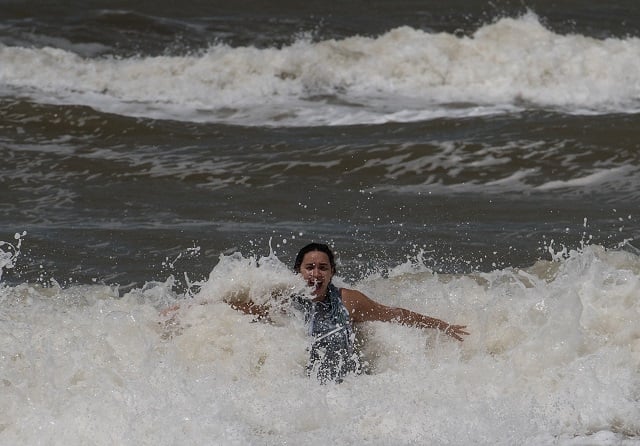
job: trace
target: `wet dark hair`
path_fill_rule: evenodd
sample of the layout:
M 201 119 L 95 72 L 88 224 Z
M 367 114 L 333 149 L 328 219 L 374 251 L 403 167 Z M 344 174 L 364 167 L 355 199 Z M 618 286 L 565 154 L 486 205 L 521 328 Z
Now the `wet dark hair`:
M 336 272 L 336 266 L 334 254 L 328 245 L 319 243 L 311 243 L 301 248 L 296 257 L 293 269 L 296 273 L 300 273 L 300 269 L 304 257 L 307 253 L 317 251 L 327 254 L 333 274 L 337 273 Z

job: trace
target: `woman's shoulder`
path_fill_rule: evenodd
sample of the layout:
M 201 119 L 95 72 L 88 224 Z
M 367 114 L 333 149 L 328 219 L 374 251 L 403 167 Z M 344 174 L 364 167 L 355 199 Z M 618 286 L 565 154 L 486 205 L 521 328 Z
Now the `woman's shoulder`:
M 348 288 L 340 288 L 341 295 L 343 299 L 357 300 L 364 299 L 368 299 L 366 295 L 363 293 L 357 290 Z
M 340 290 L 343 303 L 351 313 L 355 310 L 362 307 L 365 304 L 371 300 L 361 292 L 357 290 L 348 288 L 341 288 Z

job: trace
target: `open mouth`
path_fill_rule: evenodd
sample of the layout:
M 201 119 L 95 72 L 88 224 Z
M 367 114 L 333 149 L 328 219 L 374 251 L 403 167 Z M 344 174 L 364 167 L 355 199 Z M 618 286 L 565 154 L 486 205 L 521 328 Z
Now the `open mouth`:
M 310 280 L 312 281 L 308 281 L 308 285 L 313 288 L 314 292 L 313 290 L 314 293 L 319 291 L 322 286 L 323 282 L 321 282 L 317 280 Z

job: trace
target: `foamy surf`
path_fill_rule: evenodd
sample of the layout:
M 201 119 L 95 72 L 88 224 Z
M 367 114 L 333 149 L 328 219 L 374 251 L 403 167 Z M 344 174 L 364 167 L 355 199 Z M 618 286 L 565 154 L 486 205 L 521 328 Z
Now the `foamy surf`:
M 472 335 L 459 344 L 435 332 L 382 323 L 370 323 L 359 328 L 363 355 L 368 364 L 368 374 L 348 377 L 341 385 L 322 385 L 304 375 L 308 342 L 301 319 L 283 314 L 272 323 L 254 322 L 252 317 L 232 310 L 223 300 L 255 299 L 270 302 L 303 285 L 277 257 L 258 258 L 237 254 L 222 257 L 205 282 L 193 288 L 190 296 L 175 293 L 172 281 L 151 283 L 120 296 L 117 287 L 101 285 L 41 286 L 30 284 L 0 285 L 0 366 L 4 404 L 0 417 L 0 441 L 4 444 L 160 444 L 328 444 L 520 444 L 636 444 L 640 431 L 640 331 L 639 324 L 640 258 L 634 253 L 589 246 L 580 251 L 558 253 L 555 261 L 540 261 L 526 269 L 506 269 L 460 276 L 434 274 L 417 257 L 383 274 L 373 274 L 352 285 L 381 301 L 468 325 Z M 178 302 L 180 310 L 163 314 L 162 310 Z
M 550 109 L 568 113 L 634 113 L 640 110 L 640 87 L 636 81 L 640 74 L 640 39 L 631 37 L 600 40 L 576 34 L 559 35 L 545 28 L 534 13 L 517 18 L 504 18 L 481 27 L 471 36 L 427 32 L 404 26 L 375 37 L 354 36 L 340 40 L 315 41 L 301 37 L 291 45 L 271 48 L 233 47 L 220 43 L 211 45 L 206 51 L 177 56 L 85 58 L 65 49 L 0 46 L 0 89 L 4 95 L 28 96 L 37 102 L 84 105 L 106 112 L 139 117 L 245 125 L 302 126 L 368 124 L 427 120 L 442 117 L 476 116 L 531 109 Z

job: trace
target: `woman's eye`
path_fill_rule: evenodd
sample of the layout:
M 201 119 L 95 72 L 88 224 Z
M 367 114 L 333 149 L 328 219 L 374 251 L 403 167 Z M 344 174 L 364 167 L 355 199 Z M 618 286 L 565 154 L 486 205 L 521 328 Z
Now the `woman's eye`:
M 315 265 L 311 265 L 309 266 L 305 266 L 304 269 L 305 271 L 310 272 L 314 271 L 316 268 L 321 271 L 325 272 L 330 270 L 330 267 L 327 265 L 319 265 L 316 267 Z

